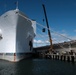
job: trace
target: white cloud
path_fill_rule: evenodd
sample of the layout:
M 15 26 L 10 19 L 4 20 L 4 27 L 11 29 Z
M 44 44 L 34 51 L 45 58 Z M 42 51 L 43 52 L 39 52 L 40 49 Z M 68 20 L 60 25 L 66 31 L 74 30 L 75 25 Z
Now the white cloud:
M 34 43 L 39 43 L 37 44 L 42 43 L 43 44 L 44 43 L 49 44 L 49 40 L 44 41 L 42 40 L 38 40 L 34 39 Z
M 50 43 L 49 40 L 47 40 L 44 42 L 49 44 Z
M 34 43 L 44 43 L 42 40 L 38 40 L 34 39 Z
M 38 39 L 37 43 L 43 43 L 43 41 L 39 40 Z
M 59 43 L 67 41 L 72 41 L 69 39 L 76 40 L 76 36 L 69 36 L 67 32 L 64 30 L 60 31 L 62 32 L 53 32 L 51 33 L 52 39 L 52 43 L 54 44 L 55 43 Z M 35 39 L 34 41 L 34 45 L 37 44 L 37 46 L 43 46 L 50 45 L 50 44 L 49 40 L 48 35 L 39 35 L 43 37 L 39 38 L 40 37 L 37 38 L 38 40 Z M 75 31 L 76 33 L 76 30 L 74 30 Z
M 34 41 L 32 42 L 36 43 L 38 41 L 34 39 Z
M 62 37 L 65 36 L 67 36 L 67 34 L 64 34 L 66 33 L 59 35 L 59 33 L 57 34 L 53 33 L 51 34 L 52 36 L 52 42 L 54 43 L 58 43 L 66 41 L 66 38 Z M 40 37 L 39 40 L 34 39 L 34 44 L 45 45 L 49 45 L 50 44 L 49 39 L 47 35 L 45 35 L 43 39 L 43 36 L 40 40 Z M 62 36 L 60 35 L 64 35 Z M 47 37 L 46 38 L 46 36 L 47 36 Z

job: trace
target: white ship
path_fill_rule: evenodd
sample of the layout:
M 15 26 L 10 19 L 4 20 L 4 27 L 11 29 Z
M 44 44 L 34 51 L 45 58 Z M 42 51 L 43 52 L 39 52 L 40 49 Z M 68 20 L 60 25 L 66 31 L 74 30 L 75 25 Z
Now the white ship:
M 13 61 L 15 62 L 28 57 L 32 52 L 32 51 L 33 47 L 32 49 L 33 43 L 33 39 L 35 36 L 36 26 L 36 22 L 34 21 L 29 20 L 27 16 L 22 13 L 19 9 L 15 9 L 17 10 L 11 10 L 7 12 L 0 16 L 0 59 L 9 60 L 9 61 Z

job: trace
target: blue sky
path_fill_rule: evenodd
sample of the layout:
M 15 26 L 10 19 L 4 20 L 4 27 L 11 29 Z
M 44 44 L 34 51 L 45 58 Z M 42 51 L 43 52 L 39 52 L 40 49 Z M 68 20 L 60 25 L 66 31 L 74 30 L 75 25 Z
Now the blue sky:
M 0 15 L 9 10 L 17 8 L 16 7 L 15 2 L 18 1 L 19 3 L 19 10 L 20 10 L 26 14 L 30 19 L 32 19 L 36 20 L 36 21 L 44 26 L 46 26 L 46 22 L 44 21 L 43 23 L 43 19 L 45 19 L 44 12 L 43 13 L 42 3 L 44 3 L 46 8 L 47 15 L 49 24 L 52 30 L 53 30 L 58 33 L 68 37 L 72 39 L 76 39 L 76 0 L 0 0 Z M 38 25 L 37 26 L 37 32 L 35 33 L 39 34 L 35 37 L 34 42 L 35 42 L 34 46 L 41 46 L 43 45 L 44 41 L 44 40 L 48 42 L 47 30 L 47 28 L 45 33 L 42 33 L 41 29 L 43 28 Z M 52 36 L 53 41 L 54 40 L 57 40 L 59 42 L 67 41 L 68 39 L 62 37 L 55 34 L 56 33 L 51 32 Z M 42 44 L 40 44 L 41 42 Z M 46 43 L 45 45 L 47 45 Z

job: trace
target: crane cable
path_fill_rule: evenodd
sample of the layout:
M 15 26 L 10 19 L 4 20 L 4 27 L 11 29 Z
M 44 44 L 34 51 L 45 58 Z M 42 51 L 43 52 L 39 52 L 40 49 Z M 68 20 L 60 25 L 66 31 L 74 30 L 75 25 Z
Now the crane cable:
M 68 37 L 56 32 L 50 28 L 49 29 L 50 30 L 54 33 L 63 37 L 68 39 L 72 41 L 72 39 Z M 30 21 L 34 21 L 24 16 L 19 13 L 17 14 L 19 15 L 26 19 Z M 44 28 L 48 29 L 46 26 L 44 26 L 41 24 L 37 22 L 36 23 L 36 24 Z
M 48 28 L 45 26 L 44 26 L 41 24 L 37 22 L 36 23 L 36 24 L 44 28 L 48 29 L 56 34 L 68 39 L 72 41 L 72 40 L 73 39 L 69 38 L 68 37 L 56 32 L 50 28 Z M 26 19 L 30 21 L 34 21 L 30 19 L 18 13 L 18 15 L 19 15 Z M 62 48 L 63 48 L 63 47 L 62 46 Z

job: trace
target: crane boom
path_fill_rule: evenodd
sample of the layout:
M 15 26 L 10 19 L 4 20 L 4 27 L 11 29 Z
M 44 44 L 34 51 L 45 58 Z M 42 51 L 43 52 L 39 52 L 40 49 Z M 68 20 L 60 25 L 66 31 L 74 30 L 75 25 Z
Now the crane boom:
M 45 16 L 47 26 L 49 39 L 50 43 L 50 49 L 51 51 L 53 47 L 52 44 L 51 33 L 50 33 L 48 21 L 45 8 L 44 4 L 42 4 Z

